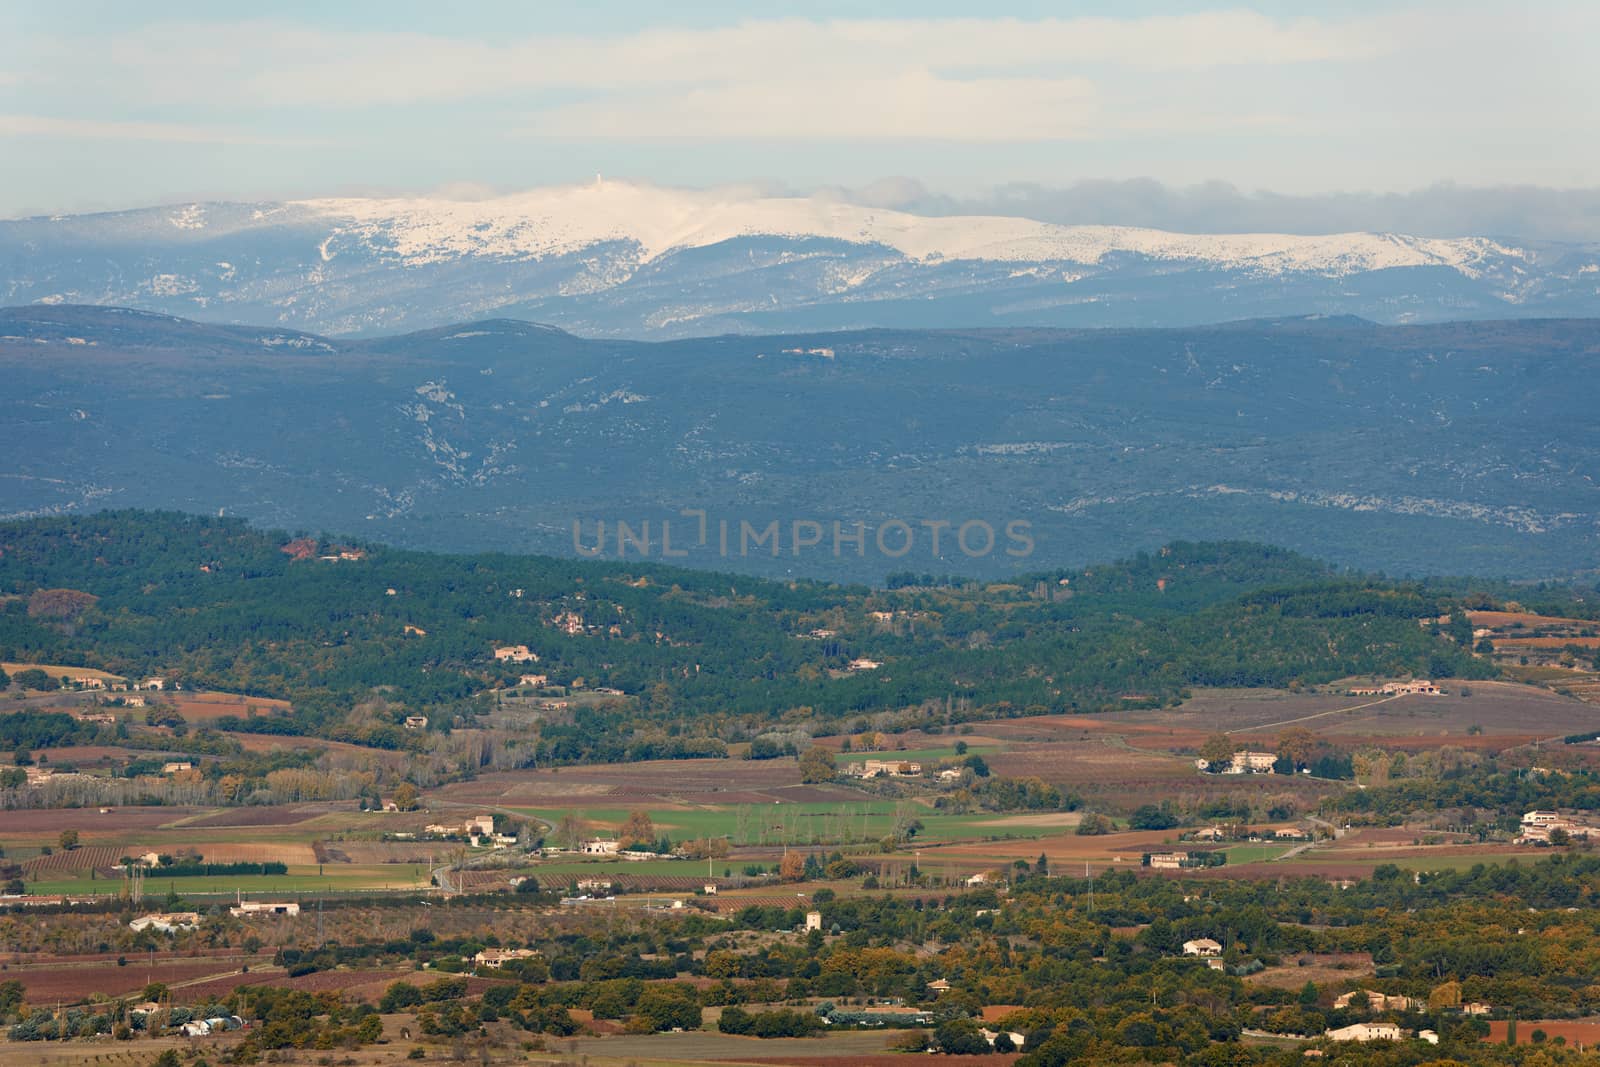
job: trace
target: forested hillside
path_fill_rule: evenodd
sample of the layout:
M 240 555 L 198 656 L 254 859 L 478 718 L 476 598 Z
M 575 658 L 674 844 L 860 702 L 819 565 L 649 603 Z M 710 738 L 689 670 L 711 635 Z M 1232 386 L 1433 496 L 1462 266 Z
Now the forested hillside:
M 872 582 L 903 569 L 1010 579 L 1036 569 L 1087 564 L 1180 539 L 1265 541 L 1360 569 L 1415 575 L 1566 576 L 1600 568 L 1592 471 L 1600 467 L 1600 435 L 1582 382 L 1592 378 L 1600 328 L 1593 320 L 1385 327 L 1346 318 L 1287 319 L 1168 330 L 880 330 L 764 337 L 721 336 L 653 344 L 586 339 L 533 323 L 497 320 L 365 341 L 197 323 L 115 308 L 36 306 L 0 310 L 0 517 L 71 514 L 112 506 L 245 515 L 262 525 L 307 525 L 417 549 L 579 555 L 578 546 L 618 559 L 617 523 L 652 529 L 642 553 L 666 563 L 665 524 L 682 565 L 720 571 Z M 865 529 L 865 551 L 801 545 L 794 523 Z M 781 526 L 781 552 L 742 542 L 742 524 Z M 989 523 L 999 543 L 962 545 L 953 535 L 966 521 Z M 1032 551 L 1017 556 L 1004 529 L 1026 523 Z M 953 523 L 939 544 L 924 523 Z
M 1482 677 L 1494 669 L 1473 655 L 1460 629 L 1418 623 L 1450 610 L 1451 600 L 1427 587 L 1345 574 L 1290 552 L 1244 543 L 1180 544 L 1105 566 L 1038 574 L 1011 584 L 925 585 L 905 575 L 893 591 L 801 581 L 785 583 L 657 566 L 500 555 L 440 555 L 257 530 L 240 521 L 141 511 L 0 525 L 0 660 L 93 667 L 130 677 L 159 674 L 178 684 L 290 699 L 294 714 L 253 719 L 249 729 L 316 734 L 391 748 L 403 743 L 403 715 L 426 712 L 438 730 L 490 711 L 487 692 L 511 687 L 532 671 L 555 693 L 602 694 L 598 700 L 527 713 L 542 720 L 542 755 L 560 760 L 694 754 L 780 726 L 829 732 L 870 712 L 910 711 L 936 721 L 1161 705 L 1194 686 L 1288 686 L 1366 673 Z M 493 648 L 524 644 L 537 661 L 497 662 Z M 377 697 L 383 712 L 352 727 L 348 713 Z

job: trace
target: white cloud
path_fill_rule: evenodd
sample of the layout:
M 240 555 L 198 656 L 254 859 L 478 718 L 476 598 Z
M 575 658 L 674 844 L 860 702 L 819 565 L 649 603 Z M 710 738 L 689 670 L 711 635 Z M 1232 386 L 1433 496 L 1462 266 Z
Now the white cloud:
M 237 131 L 161 122 L 103 120 L 34 115 L 0 114 L 0 136 L 209 144 L 307 145 L 315 142 L 299 139 L 265 138 Z
M 482 103 L 484 107 L 524 115 L 520 133 L 589 138 L 865 139 L 1033 142 L 1090 138 L 1111 127 L 1196 129 L 1192 115 L 1170 115 L 1166 105 L 1142 110 L 1133 127 L 1119 98 L 1146 91 L 1150 76 L 1180 77 L 1202 71 L 1275 69 L 1298 64 L 1366 59 L 1397 47 L 1391 17 L 1333 20 L 1273 17 L 1244 10 L 1133 18 L 769 19 L 701 29 L 655 28 L 619 35 L 542 35 L 497 42 L 413 33 L 331 31 L 277 22 L 156 24 L 111 38 L 82 37 L 34 41 L 32 77 L 52 98 L 79 92 L 107 108 L 218 109 L 249 115 Z M 1202 125 L 1229 130 L 1271 121 L 1250 110 L 1218 105 Z M 139 123 L 108 130 L 142 129 L 151 136 L 157 128 Z
M 844 81 L 790 77 L 761 83 L 692 88 L 585 103 L 553 109 L 536 116 L 526 133 L 567 138 L 675 138 L 920 139 L 983 142 L 1073 139 L 1093 129 L 1097 106 L 1094 87 L 1087 79 L 1005 78 L 941 79 L 923 70 L 893 76 Z
M 1280 65 L 1371 57 L 1395 46 L 1386 17 L 1350 20 L 1278 19 L 1252 12 L 1205 12 L 1144 18 L 832 20 L 768 19 L 709 29 L 650 29 L 620 36 L 545 35 L 495 43 L 412 33 L 323 31 L 274 22 L 157 25 L 107 41 L 80 37 L 35 43 L 42 77 L 54 76 L 62 84 L 86 78 L 117 89 L 118 98 L 157 103 L 194 102 L 197 84 L 207 86 L 203 99 L 263 107 L 354 107 L 468 99 L 551 89 L 610 91 L 666 86 L 759 86 L 784 76 L 861 82 L 925 69 L 948 81 L 1036 67 L 1052 69 L 1051 79 L 1079 76 L 1063 66 L 1167 71 Z
M 1585 185 L 1600 177 L 1600 147 L 1579 133 L 1600 123 L 1600 78 L 1588 44 L 1600 34 L 1600 5 L 1553 0 L 1533 19 L 1480 0 L 1412 0 L 1408 5 L 1353 14 L 1333 6 L 1303 18 L 1300 7 L 1186 12 L 1148 17 L 752 19 L 719 27 L 659 27 L 621 32 L 493 34 L 493 26 L 446 35 L 385 30 L 357 31 L 279 20 L 150 23 L 98 36 L 80 26 L 32 34 L 24 50 L 1 59 L 15 84 L 5 92 L 11 135 L 278 144 L 308 133 L 333 149 L 284 163 L 308 182 L 333 172 L 341 184 L 510 181 L 529 172 L 571 177 L 561 159 L 541 156 L 543 142 L 581 140 L 606 170 L 649 168 L 670 180 L 713 182 L 752 172 L 810 181 L 860 180 L 886 170 L 915 168 L 969 182 L 1157 175 L 1180 182 L 1220 177 L 1245 185 L 1399 187 L 1446 179 Z M 672 139 L 700 141 L 712 150 L 694 161 L 665 158 Z M 962 142 L 986 147 L 983 153 L 952 153 Z M 409 144 L 433 148 L 408 157 Z

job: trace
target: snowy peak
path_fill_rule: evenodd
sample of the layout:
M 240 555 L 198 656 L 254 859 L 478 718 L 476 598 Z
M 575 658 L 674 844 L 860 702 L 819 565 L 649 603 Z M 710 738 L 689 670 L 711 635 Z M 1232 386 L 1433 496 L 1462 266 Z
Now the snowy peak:
M 1390 234 L 1352 233 L 1318 236 L 1275 234 L 1195 235 L 1115 226 L 1067 226 L 1002 216 L 928 217 L 855 205 L 828 198 L 771 198 L 710 191 L 673 190 L 614 181 L 533 191 L 489 200 L 468 202 L 431 199 L 327 199 L 290 204 L 328 222 L 334 233 L 323 254 L 348 239 L 379 244 L 408 265 L 425 265 L 468 256 L 532 259 L 578 252 L 597 245 L 620 243 L 635 246 L 640 266 L 676 251 L 708 247 L 738 238 L 824 239 L 887 248 L 917 262 L 972 261 L 1097 265 L 1116 253 L 1266 273 L 1305 272 L 1334 276 L 1400 267 L 1446 266 L 1473 278 L 1491 257 L 1526 259 L 1530 253 L 1482 238 L 1429 239 Z
M 214 322 L 247 323 L 333 335 L 395 333 L 495 317 L 545 322 L 580 335 L 643 338 L 875 327 L 1068 326 L 1169 326 L 1310 314 L 1353 315 L 1384 323 L 1600 314 L 1600 249 L 1514 243 L 1475 236 L 1443 239 L 1391 234 L 1185 234 L 1129 227 L 1062 225 L 1017 217 L 916 215 L 821 197 L 771 197 L 741 189 L 681 190 L 610 180 L 472 201 L 431 198 L 345 199 L 174 205 L 106 214 L 0 221 L 0 304 L 113 304 Z

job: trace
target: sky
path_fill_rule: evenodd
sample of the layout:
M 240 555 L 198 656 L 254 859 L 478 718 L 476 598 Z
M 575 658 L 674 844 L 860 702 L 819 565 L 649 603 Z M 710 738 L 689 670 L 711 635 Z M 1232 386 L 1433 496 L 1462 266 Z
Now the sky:
M 18 2 L 0 6 L 0 218 L 190 201 L 404 193 L 468 196 L 609 177 L 694 187 L 743 183 L 798 194 L 820 189 L 897 206 L 1065 215 L 1056 221 L 1174 222 L 1182 229 L 1265 219 L 1290 229 L 1421 213 L 1435 229 L 1471 228 L 1475 217 L 1556 232 L 1591 225 L 1600 179 L 1599 3 L 1350 3 L 1335 4 L 816 2 L 791 7 L 722 3 L 275 3 Z

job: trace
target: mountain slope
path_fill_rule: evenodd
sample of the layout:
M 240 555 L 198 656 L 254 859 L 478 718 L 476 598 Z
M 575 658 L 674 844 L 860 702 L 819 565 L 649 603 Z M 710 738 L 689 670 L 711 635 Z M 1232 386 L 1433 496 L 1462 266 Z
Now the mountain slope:
M 88 303 L 125 305 L 215 321 L 269 323 L 340 335 L 429 327 L 489 315 L 532 318 L 595 336 L 665 337 L 781 329 L 811 330 L 874 326 L 1169 325 L 1305 312 L 1357 314 L 1383 322 L 1593 313 L 1600 308 L 1600 250 L 1470 238 L 1440 239 L 1365 233 L 1307 236 L 1274 234 L 1190 235 L 1121 227 L 1062 226 L 1009 217 L 923 217 L 822 199 L 768 198 L 604 182 L 479 201 L 337 199 L 255 204 L 194 204 L 115 213 L 0 222 L 0 303 Z
M 1385 327 L 1354 319 L 1291 319 L 1166 330 L 872 331 L 645 343 L 586 339 L 524 321 L 492 320 L 373 340 L 333 339 L 272 328 L 220 327 L 120 309 L 29 306 L 0 312 L 0 515 L 27 516 L 127 505 L 229 513 L 288 528 L 327 529 L 408 546 L 574 553 L 579 546 L 618 555 L 619 522 L 648 537 L 625 554 L 723 569 L 858 579 L 899 571 L 1002 575 L 1114 556 L 1179 539 L 1252 538 L 1388 572 L 1544 575 L 1600 566 L 1600 442 L 1591 402 L 1600 322 L 1540 321 Z M 1032 551 L 1007 524 L 1023 521 Z
M 1337 574 L 1314 561 L 1256 544 L 1181 544 L 1088 571 L 1039 574 L 1023 588 L 1012 586 L 879 591 L 821 583 L 777 582 L 642 564 L 591 563 L 535 557 L 425 554 L 366 545 L 339 558 L 333 545 L 308 545 L 231 520 L 142 512 L 0 523 L 0 593 L 18 608 L 0 611 L 0 648 L 23 662 L 84 664 L 142 677 L 156 671 L 174 683 L 289 698 L 297 714 L 222 722 L 222 728 L 315 733 L 387 748 L 409 744 L 399 723 L 408 711 L 427 709 L 433 728 L 486 715 L 526 745 L 514 765 L 539 762 L 724 754 L 726 744 L 772 729 L 838 728 L 861 715 L 905 711 L 912 720 L 1158 706 L 1196 685 L 1280 686 L 1357 674 L 1412 672 L 1437 677 L 1483 677 L 1496 671 L 1456 640 L 1416 623 L 1450 608 L 1429 590 Z M 515 685 L 530 666 L 496 659 L 494 648 L 523 644 L 554 686 L 600 689 L 571 708 L 510 703 L 510 718 L 476 693 Z M 55 611 L 29 611 L 43 589 Z M 875 669 L 851 670 L 856 657 L 871 657 Z

